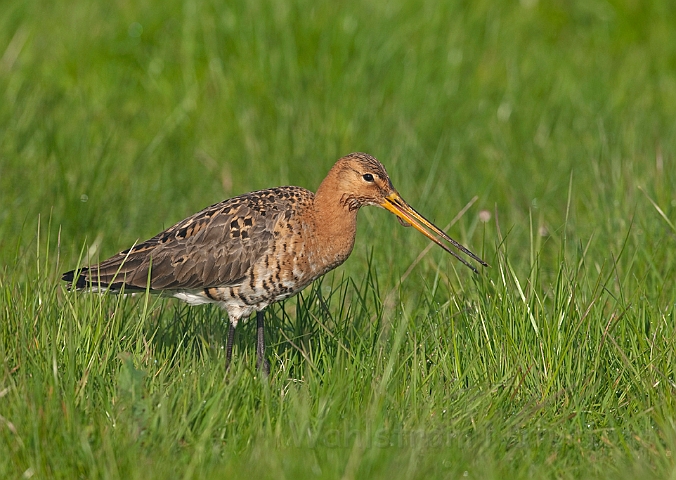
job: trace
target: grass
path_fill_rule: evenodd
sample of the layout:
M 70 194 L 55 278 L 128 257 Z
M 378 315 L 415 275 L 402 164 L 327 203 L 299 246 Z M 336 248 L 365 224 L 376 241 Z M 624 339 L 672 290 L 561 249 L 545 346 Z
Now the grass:
M 676 168 L 676 11 L 670 1 L 434 2 L 184 2 L 60 3 L 7 0 L 0 11 L 0 472 L 2 478 L 308 478 L 675 478 L 676 354 Z M 126 298 L 64 292 L 58 274 L 84 261 L 104 258 L 212 203 L 241 192 L 287 183 L 315 189 L 335 159 L 352 151 L 368 151 L 384 161 L 396 187 L 411 204 L 443 226 L 470 204 L 449 232 L 492 264 L 476 277 L 436 247 L 425 254 L 427 240 L 375 208 L 362 210 L 356 248 L 348 262 L 294 299 L 267 310 L 271 377 L 261 380 L 255 369 L 254 324 L 238 328 L 232 370 L 224 381 L 224 312 L 141 295 Z

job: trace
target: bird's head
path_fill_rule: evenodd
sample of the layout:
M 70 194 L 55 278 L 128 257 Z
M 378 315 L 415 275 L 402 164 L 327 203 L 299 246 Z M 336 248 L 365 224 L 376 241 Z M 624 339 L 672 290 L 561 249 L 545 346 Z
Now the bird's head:
M 458 259 L 464 264 L 477 273 L 476 268 L 441 241 L 442 239 L 483 266 L 488 266 L 482 259 L 454 240 L 410 206 L 399 194 L 394 187 L 383 165 L 373 156 L 363 153 L 352 153 L 338 160 L 327 177 L 331 179 L 330 186 L 321 185 L 335 190 L 335 194 L 339 196 L 341 205 L 351 211 L 357 211 L 361 206 L 372 205 L 379 206 L 394 214 L 404 226 L 412 226 Z
M 366 205 L 382 205 L 387 197 L 396 192 L 384 167 L 377 159 L 370 155 L 363 153 L 352 153 L 338 160 L 332 170 L 335 175 L 337 189 L 340 194 L 340 203 L 352 211 Z

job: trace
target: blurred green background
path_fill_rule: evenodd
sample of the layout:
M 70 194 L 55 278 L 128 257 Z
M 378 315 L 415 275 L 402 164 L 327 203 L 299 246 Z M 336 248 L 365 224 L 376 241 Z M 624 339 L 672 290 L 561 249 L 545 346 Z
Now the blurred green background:
M 3 262 L 12 262 L 18 238 L 33 235 L 38 214 L 61 226 L 63 252 L 72 262 L 86 238 L 90 243 L 100 236 L 102 254 L 106 256 L 155 233 L 205 206 L 239 193 L 287 183 L 315 189 L 336 158 L 352 151 L 369 151 L 386 165 L 396 187 L 416 207 L 444 226 L 476 194 L 480 200 L 453 233 L 479 250 L 481 239 L 474 231 L 478 210 L 498 211 L 501 226 L 519 243 L 528 236 L 528 215 L 560 237 L 572 180 L 571 232 L 583 243 L 596 234 L 592 247 L 599 259 L 607 256 L 609 246 L 618 248 L 632 221 L 646 199 L 637 187 L 644 187 L 669 216 L 675 207 L 673 156 L 676 103 L 676 16 L 672 2 L 539 2 L 515 2 L 163 2 L 98 3 L 6 2 L 0 20 L 0 85 L 3 94 L 0 109 L 0 242 Z M 363 212 L 357 255 L 366 256 L 364 231 L 379 234 L 373 245 L 383 258 L 405 255 L 425 242 L 378 212 Z M 651 231 L 644 240 L 662 241 Z
M 262 476 L 348 478 L 458 476 L 469 471 L 481 477 L 673 476 L 675 366 L 676 227 L 676 3 L 669 0 L 373 1 L 332 2 L 289 0 L 64 2 L 4 0 L 0 3 L 0 255 L 2 383 L 0 387 L 0 473 L 8 476 L 141 477 L 158 468 L 156 476 L 243 475 L 252 464 Z M 65 295 L 59 288 L 59 272 L 74 268 L 85 250 L 100 260 L 156 233 L 204 207 L 240 193 L 289 183 L 315 190 L 336 159 L 355 150 L 371 153 L 384 163 L 396 188 L 415 208 L 442 227 L 478 197 L 449 233 L 491 263 L 480 281 L 437 247 L 429 252 L 382 307 L 428 241 L 380 209 L 362 209 L 354 255 L 337 271 L 374 295 L 354 332 L 329 334 L 304 317 L 314 304 L 299 302 L 300 330 L 312 324 L 319 342 L 340 342 L 335 361 L 321 346 L 317 358 L 297 357 L 288 372 L 273 361 L 273 377 L 267 390 L 240 369 L 232 383 L 222 383 L 221 360 L 175 345 L 165 352 L 133 326 L 140 315 L 149 331 L 177 319 L 220 325 L 216 309 L 187 310 L 170 302 L 151 307 L 152 324 L 143 305 Z M 271 453 L 293 425 L 333 428 L 371 420 L 416 429 L 442 422 L 441 409 L 459 436 L 425 456 L 414 448 L 371 451 L 347 438 L 345 448 Z M 137 431 L 136 418 L 108 416 L 144 385 L 143 401 L 165 404 Z M 282 356 L 297 346 L 271 329 L 272 351 Z M 87 327 L 112 334 L 97 347 Z M 444 368 L 425 370 L 437 353 Z M 364 363 L 353 371 L 344 366 L 358 357 Z M 361 350 L 353 334 L 378 351 Z M 516 390 L 502 394 L 505 377 Z M 401 337 L 395 325 L 412 322 Z M 417 357 L 422 344 L 433 354 Z M 252 350 L 251 337 L 237 347 Z M 341 360 L 341 348 L 357 355 Z M 375 271 L 379 290 L 370 292 Z

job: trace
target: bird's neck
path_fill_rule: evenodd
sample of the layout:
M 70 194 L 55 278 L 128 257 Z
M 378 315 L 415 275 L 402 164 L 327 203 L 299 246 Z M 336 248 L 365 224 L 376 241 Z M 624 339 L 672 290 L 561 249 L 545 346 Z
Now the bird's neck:
M 313 202 L 315 222 L 315 233 L 318 250 L 323 252 L 322 262 L 333 268 L 344 261 L 350 254 L 354 245 L 356 231 L 357 209 L 350 210 L 348 205 L 341 201 L 343 193 L 339 185 L 337 172 L 331 171 L 319 187 Z

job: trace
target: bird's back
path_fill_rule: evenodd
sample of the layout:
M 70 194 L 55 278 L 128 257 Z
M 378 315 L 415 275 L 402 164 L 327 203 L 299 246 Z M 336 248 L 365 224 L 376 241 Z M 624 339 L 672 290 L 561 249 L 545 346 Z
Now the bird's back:
M 150 239 L 119 253 L 97 265 L 68 272 L 62 277 L 77 288 L 98 290 L 107 289 L 115 291 L 124 287 L 127 291 L 144 290 L 149 286 L 151 291 L 180 291 L 199 290 L 214 287 L 233 287 L 245 282 L 254 265 L 274 247 L 279 221 L 288 221 L 303 215 L 312 205 L 314 193 L 299 187 L 287 186 L 252 192 L 217 203 L 187 218 Z

